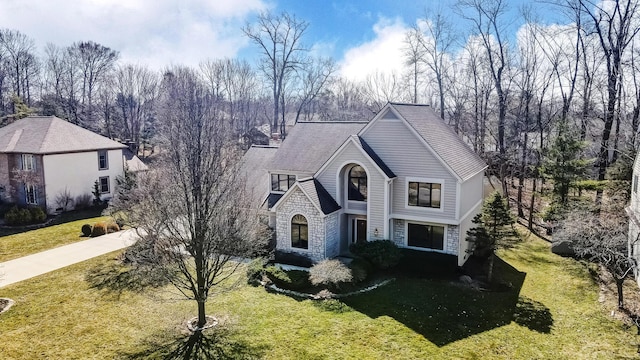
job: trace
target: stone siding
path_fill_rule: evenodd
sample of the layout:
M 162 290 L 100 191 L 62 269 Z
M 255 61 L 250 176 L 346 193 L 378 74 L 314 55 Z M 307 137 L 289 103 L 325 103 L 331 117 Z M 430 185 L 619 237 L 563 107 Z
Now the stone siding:
M 276 217 L 276 248 L 283 251 L 294 252 L 309 257 L 312 261 L 316 262 L 325 258 L 325 220 L 317 209 L 298 187 L 278 206 Z M 301 214 L 307 219 L 308 227 L 309 244 L 308 249 L 303 249 L 291 247 L 291 238 L 290 221 L 295 214 Z
M 394 219 L 393 222 L 393 238 L 391 239 L 396 245 L 400 247 L 404 247 L 405 245 L 405 239 L 404 220 L 398 219 Z
M 334 212 L 333 214 L 328 215 L 325 219 L 326 245 L 326 257 L 331 258 L 335 257 L 340 255 L 340 239 L 338 221 L 338 212 Z
M 460 238 L 459 233 L 459 226 L 453 225 L 447 225 L 447 235 L 446 242 L 447 242 L 445 250 L 448 253 L 456 255 L 458 254 L 459 238 Z
M 446 242 L 444 245 L 444 252 L 455 255 L 459 254 L 458 253 L 459 241 L 460 238 L 459 233 L 459 226 L 453 225 L 439 225 L 446 227 Z M 405 232 L 405 220 L 401 219 L 393 219 L 393 238 L 391 239 L 397 246 L 402 247 L 406 247 Z M 427 248 L 425 251 L 429 251 Z

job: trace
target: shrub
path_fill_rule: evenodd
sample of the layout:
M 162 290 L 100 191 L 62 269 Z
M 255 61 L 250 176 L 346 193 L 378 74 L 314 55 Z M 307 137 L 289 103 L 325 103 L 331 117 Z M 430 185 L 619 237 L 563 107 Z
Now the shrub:
M 19 211 L 19 207 L 15 206 L 6 212 L 4 217 L 6 225 L 15 225 L 19 223 L 19 215 L 20 217 Z
M 283 270 L 277 266 L 271 265 L 264 269 L 266 275 L 276 286 L 281 287 L 288 288 L 291 281 L 287 273 Z
M 263 258 L 256 258 L 249 263 L 246 270 L 247 280 L 249 283 L 262 280 L 263 275 L 265 270 L 266 260 Z
M 279 263 L 297 266 L 308 268 L 312 266 L 313 262 L 307 256 L 292 252 L 287 252 L 279 250 L 275 250 L 275 261 Z
M 400 249 L 392 242 L 388 240 L 376 240 L 376 241 L 357 243 L 350 245 L 350 251 L 354 254 L 360 256 L 372 264 L 375 268 L 384 269 L 392 268 L 398 264 L 402 255 Z
M 309 279 L 313 285 L 325 285 L 325 286 L 338 288 L 341 283 L 351 282 L 353 279 L 350 269 L 338 260 L 324 260 L 311 267 L 309 274 Z
M 289 289 L 294 290 L 301 290 L 307 288 L 311 285 L 310 280 L 310 275 L 308 271 L 300 270 L 290 270 L 286 272 L 290 280 Z
M 18 224 L 28 224 L 32 222 L 32 216 L 30 211 L 26 208 L 20 208 L 18 211 L 18 218 L 19 216 Z
M 87 237 L 91 236 L 92 232 L 92 226 L 89 224 L 85 224 L 83 225 L 82 225 L 81 229 L 83 236 Z
M 115 232 L 120 231 L 120 228 L 118 224 L 114 222 L 109 222 L 107 225 L 106 229 L 107 233 L 111 233 Z
M 38 207 L 32 207 L 29 209 L 32 220 L 35 223 L 41 223 L 45 221 L 47 217 L 46 213 L 44 212 L 42 208 Z
M 367 261 L 361 258 L 357 258 L 352 260 L 352 262 L 348 266 L 351 270 L 352 276 L 354 282 L 361 282 L 367 279 L 369 275 L 373 270 L 372 265 Z
M 98 222 L 93 226 L 91 236 L 94 237 L 100 236 L 106 234 L 107 232 L 107 227 L 106 223 L 102 222 Z

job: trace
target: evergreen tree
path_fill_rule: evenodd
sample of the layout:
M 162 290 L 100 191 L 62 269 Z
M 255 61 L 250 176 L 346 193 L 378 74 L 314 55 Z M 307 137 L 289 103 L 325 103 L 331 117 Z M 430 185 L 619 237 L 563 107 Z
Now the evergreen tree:
M 493 273 L 493 266 L 495 254 L 495 250 L 500 247 L 507 247 L 510 239 L 514 238 L 513 224 L 515 220 L 510 211 L 503 195 L 499 192 L 495 190 L 485 201 L 481 213 L 477 214 L 472 221 L 477 226 L 469 230 L 467 234 L 467 240 L 474 243 L 475 253 L 482 255 L 488 254 L 488 258 L 489 266 L 487 276 L 489 283 L 492 279 Z
M 570 130 L 566 122 L 560 122 L 556 138 L 549 149 L 545 160 L 542 167 L 542 171 L 545 176 L 553 180 L 553 192 L 556 202 L 563 206 L 567 204 L 569 189 L 576 181 L 582 178 L 586 175 L 588 166 L 591 161 L 581 158 L 582 152 L 587 144 L 583 141 L 580 141 L 576 133 Z

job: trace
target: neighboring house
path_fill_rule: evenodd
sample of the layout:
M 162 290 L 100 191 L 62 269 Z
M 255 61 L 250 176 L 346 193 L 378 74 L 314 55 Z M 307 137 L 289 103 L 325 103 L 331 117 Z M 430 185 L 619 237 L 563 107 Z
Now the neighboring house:
M 626 210 L 629 217 L 628 242 L 628 252 L 629 256 L 635 259 L 637 263 L 640 263 L 640 196 L 638 193 L 640 170 L 640 151 L 634 160 L 632 181 L 631 198 L 630 203 Z M 640 286 L 640 269 L 634 269 L 635 277 Z
M 64 198 L 72 200 L 66 204 L 66 209 L 73 208 L 73 201 L 79 201 L 82 197 L 92 199 L 93 184 L 98 181 L 102 199 L 107 200 L 113 196 L 117 176 L 123 175 L 125 164 L 123 153 L 126 146 L 85 129 L 53 116 L 31 116 L 16 121 L 0 129 L 0 185 L 4 191 L 4 198 L 9 201 L 24 205 L 32 205 L 42 207 L 50 213 L 64 209 Z M 135 164 L 140 160 L 131 155 L 130 163 Z
M 252 157 L 268 153 L 273 160 L 247 174 L 253 181 L 265 209 L 269 209 L 276 232 L 276 248 L 281 251 L 303 254 L 314 261 L 348 254 L 349 245 L 356 242 L 389 239 L 401 247 L 447 254 L 457 257 L 457 265 L 462 265 L 468 257 L 468 243 L 464 240 L 472 219 L 481 209 L 483 197 L 483 178 L 486 165 L 437 115 L 430 106 L 389 103 L 370 122 L 298 122 L 278 149 L 251 149 L 245 157 L 245 162 L 257 163 Z

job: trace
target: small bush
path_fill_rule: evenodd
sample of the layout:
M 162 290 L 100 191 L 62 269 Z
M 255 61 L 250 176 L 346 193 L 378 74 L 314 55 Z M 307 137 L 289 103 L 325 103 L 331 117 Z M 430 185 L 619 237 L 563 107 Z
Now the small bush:
M 399 262 L 402 254 L 399 248 L 392 242 L 388 240 L 377 240 L 373 241 L 353 244 L 350 247 L 350 251 L 354 254 L 360 256 L 372 264 L 376 269 L 387 269 L 396 266 Z
M 83 195 L 78 195 L 75 199 L 75 209 L 79 210 L 88 208 L 93 205 L 92 204 L 92 195 L 90 194 L 81 194 Z
M 283 270 L 277 266 L 271 265 L 264 269 L 266 275 L 275 285 L 279 287 L 288 288 L 291 281 L 287 273 Z
M 121 230 L 118 224 L 114 222 L 109 222 L 107 225 L 107 233 L 113 233 Z
M 287 252 L 279 250 L 275 250 L 275 262 L 285 264 L 303 267 L 308 268 L 312 266 L 313 262 L 307 256 L 292 252 Z
M 37 223 L 41 223 L 45 221 L 47 217 L 46 213 L 44 212 L 42 208 L 38 207 L 33 207 L 29 209 L 32 220 L 32 222 Z
M 284 289 L 293 290 L 301 290 L 310 286 L 309 275 L 308 271 L 298 270 L 289 270 L 287 271 L 283 270 L 279 267 L 271 265 L 265 268 L 264 271 L 265 275 L 277 286 Z
M 311 285 L 309 277 L 310 277 L 309 271 L 299 270 L 288 270 L 290 271 L 285 271 L 289 277 L 290 281 L 289 289 L 294 290 L 301 290 L 307 288 Z
M 30 210 L 26 208 L 22 208 L 18 210 L 19 217 L 18 224 L 28 224 L 32 222 L 32 216 Z
M 265 270 L 266 260 L 263 258 L 256 258 L 249 263 L 246 270 L 247 280 L 250 283 L 261 280 Z
M 311 267 L 309 274 L 309 279 L 313 285 L 324 285 L 330 287 L 338 288 L 343 283 L 351 282 L 353 279 L 350 269 L 338 260 L 324 260 Z
M 81 229 L 83 236 L 87 237 L 91 236 L 92 232 L 92 226 L 89 224 L 85 224 L 83 225 L 82 225 Z
M 348 266 L 351 270 L 352 276 L 354 282 L 361 282 L 367 279 L 368 275 L 373 272 L 373 266 L 367 261 L 361 258 L 357 258 L 352 260 L 352 262 Z
M 106 223 L 102 222 L 98 222 L 93 226 L 91 236 L 94 237 L 105 235 L 107 232 L 107 227 Z
M 4 217 L 6 225 L 16 225 L 18 224 L 20 219 L 19 209 L 16 205 L 9 210 L 5 213 Z

